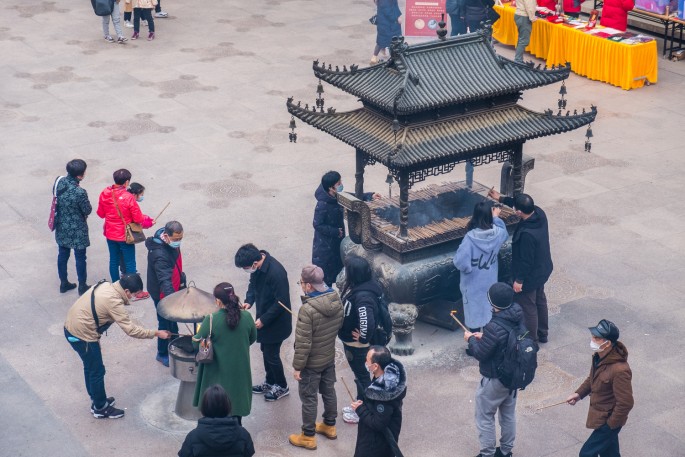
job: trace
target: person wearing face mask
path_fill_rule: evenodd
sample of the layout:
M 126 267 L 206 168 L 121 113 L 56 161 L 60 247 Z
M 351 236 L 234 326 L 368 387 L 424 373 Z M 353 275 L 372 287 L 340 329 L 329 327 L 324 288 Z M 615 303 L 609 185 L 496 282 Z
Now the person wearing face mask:
M 243 308 L 248 310 L 254 305 L 256 309 L 256 316 L 257 340 L 260 344 L 266 377 L 265 381 L 261 384 L 253 386 L 252 394 L 263 394 L 266 401 L 273 402 L 290 394 L 280 355 L 280 349 L 283 342 L 292 332 L 292 314 L 282 307 L 291 308 L 288 279 L 286 270 L 281 263 L 264 250 L 259 250 L 254 244 L 245 244 L 239 248 L 235 255 L 235 265 L 251 276 Z
M 593 353 L 590 374 L 576 391 L 567 398 L 567 403 L 573 405 L 590 394 L 590 402 L 586 424 L 593 431 L 579 452 L 579 457 L 620 457 L 618 434 L 627 421 L 628 415 L 634 404 L 632 392 L 632 374 L 628 361 L 628 351 L 624 344 L 618 340 L 620 331 L 613 322 L 603 319 L 596 326 L 588 328 L 591 334 L 590 349 Z
M 509 330 L 505 325 L 515 328 L 522 328 L 523 312 L 520 306 L 514 302 L 514 290 L 506 283 L 499 282 L 492 285 L 486 293 L 492 307 L 492 318 L 485 326 L 482 333 L 464 332 L 464 338 L 472 354 L 479 362 L 479 371 L 482 376 L 475 397 L 475 418 L 480 444 L 480 452 L 477 457 L 511 457 L 515 439 L 516 427 L 516 390 L 510 390 L 498 379 L 498 369 L 504 359 L 509 337 Z M 495 416 L 498 412 L 501 431 L 500 447 L 496 447 L 497 442 Z
M 302 433 L 289 435 L 289 441 L 292 445 L 312 450 L 317 448 L 315 433 L 321 434 L 329 439 L 336 439 L 337 399 L 335 389 L 336 376 L 335 365 L 335 339 L 343 321 L 343 306 L 338 293 L 325 284 L 323 270 L 315 265 L 307 265 L 302 270 L 299 283 L 304 294 L 296 323 L 293 363 L 294 377 L 299 383 L 299 394 L 302 405 Z M 322 423 L 316 423 L 318 400 L 318 393 L 322 398 L 324 407 Z
M 135 293 L 143 289 L 143 281 L 137 273 L 123 275 L 120 280 L 113 283 L 103 281 L 92 287 L 76 301 L 68 311 L 64 327 L 65 338 L 82 360 L 86 387 L 91 403 L 90 410 L 94 417 L 100 419 L 107 418 L 116 419 L 124 416 L 124 410 L 114 408 L 115 397 L 107 397 L 104 381 L 105 371 L 100 344 L 100 336 L 114 321 L 129 336 L 140 339 L 151 339 L 155 337 L 165 341 L 170 337 L 170 331 L 146 329 L 135 324 L 130 318 L 125 308 Z
M 58 256 L 57 263 L 60 282 L 60 292 L 64 293 L 75 288 L 76 284 L 68 282 L 67 264 L 73 248 L 79 285 L 77 290 L 80 296 L 90 287 L 87 283 L 86 249 L 90 245 L 87 218 L 93 210 L 89 201 L 87 191 L 80 186 L 87 168 L 86 162 L 80 159 L 73 159 L 66 166 L 67 176 L 58 178 L 55 183 L 53 194 L 57 199 L 55 214 L 55 239 L 58 246 Z
M 183 271 L 182 256 L 180 248 L 184 233 L 182 225 L 177 221 L 170 221 L 164 227 L 157 230 L 153 236 L 146 239 L 145 245 L 148 250 L 147 288 L 156 308 L 162 298 L 186 287 L 186 277 Z M 158 343 L 156 360 L 165 366 L 169 367 L 168 342 L 159 340 Z M 163 318 L 157 312 L 158 330 L 167 330 L 178 335 L 178 323 Z
M 324 272 L 324 282 L 332 286 L 343 267 L 340 249 L 341 240 L 345 237 L 344 210 L 338 203 L 336 195 L 344 190 L 341 175 L 336 171 L 328 171 L 321 179 L 321 183 L 315 192 L 316 204 L 313 221 L 314 235 L 312 251 L 312 263 L 320 267 Z M 375 198 L 380 198 L 380 194 L 370 193 L 364 193 L 364 201 L 369 201 Z
M 383 346 L 370 346 L 365 361 L 366 369 L 373 379 L 370 385 L 365 389 L 363 399 L 355 401 L 351 405 L 359 419 L 354 457 L 394 457 L 400 454 L 398 444 L 399 437 L 402 425 L 402 411 L 403 401 L 407 392 L 407 376 L 403 365 L 397 360 L 392 358 L 389 350 Z

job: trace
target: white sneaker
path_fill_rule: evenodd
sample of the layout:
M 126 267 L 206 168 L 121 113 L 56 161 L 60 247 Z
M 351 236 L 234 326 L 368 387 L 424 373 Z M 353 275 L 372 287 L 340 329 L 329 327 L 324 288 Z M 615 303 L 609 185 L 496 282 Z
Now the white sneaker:
M 162 11 L 154 13 L 154 17 L 159 18 L 166 18 L 168 17 L 168 13 L 164 12 L 165 11 Z
M 350 406 L 346 406 L 342 408 L 342 412 L 344 413 L 348 413 L 349 414 L 354 413 L 354 409 Z
M 135 26 L 130 22 L 132 21 L 125 21 L 125 27 L 129 28 L 133 28 Z
M 359 419 L 358 415 L 354 412 L 350 413 L 343 413 L 343 421 L 346 423 L 353 424 L 357 424 L 359 423 Z

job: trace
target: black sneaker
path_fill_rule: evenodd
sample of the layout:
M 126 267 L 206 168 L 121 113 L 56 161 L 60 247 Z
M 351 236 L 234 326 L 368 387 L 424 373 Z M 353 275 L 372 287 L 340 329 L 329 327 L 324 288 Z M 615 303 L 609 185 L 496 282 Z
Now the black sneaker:
M 272 390 L 274 386 L 265 382 L 261 384 L 253 386 L 252 389 L 252 393 L 255 394 L 265 394 L 272 391 Z
M 107 397 L 106 401 L 110 406 L 114 406 L 115 402 L 116 401 L 114 397 Z M 91 413 L 95 413 L 95 409 L 94 404 L 91 404 L 91 408 L 90 409 Z
M 511 452 L 507 454 L 503 454 L 499 446 L 498 448 L 497 446 L 496 451 L 494 456 L 497 457 L 512 457 L 512 452 Z
M 113 406 L 108 403 L 104 408 L 100 409 L 95 409 L 93 412 L 93 416 L 98 419 L 109 418 L 113 419 L 117 419 L 123 417 L 125 413 L 124 411 L 113 407 Z
M 77 287 L 75 283 L 63 282 L 65 283 L 61 283 L 60 288 L 60 293 L 65 293 L 70 290 L 72 290 Z
M 278 385 L 274 385 L 272 390 L 266 393 L 264 397 L 266 401 L 276 401 L 285 396 L 289 395 L 289 388 L 287 387 L 284 388 Z

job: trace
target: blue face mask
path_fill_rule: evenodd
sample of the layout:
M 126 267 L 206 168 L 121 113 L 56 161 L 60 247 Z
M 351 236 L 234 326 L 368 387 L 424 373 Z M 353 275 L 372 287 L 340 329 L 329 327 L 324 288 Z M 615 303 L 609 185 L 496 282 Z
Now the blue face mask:
M 344 188 L 344 186 L 345 185 L 341 184 L 340 185 L 336 187 L 336 192 L 342 192 Z
M 140 196 L 137 200 L 137 202 L 143 202 L 144 198 L 144 196 Z
M 170 241 L 169 244 L 170 247 L 175 248 L 180 248 L 181 244 L 181 241 Z

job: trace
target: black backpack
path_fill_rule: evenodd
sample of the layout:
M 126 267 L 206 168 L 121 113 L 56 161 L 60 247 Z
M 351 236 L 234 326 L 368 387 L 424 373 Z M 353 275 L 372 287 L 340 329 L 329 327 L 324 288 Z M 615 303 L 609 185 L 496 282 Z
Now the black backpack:
M 91 0 L 91 2 L 95 15 L 100 16 L 110 16 L 113 12 L 115 0 Z
M 390 316 L 387 302 L 384 295 L 381 295 L 376 298 L 375 314 L 376 326 L 375 330 L 370 342 L 373 345 L 386 346 L 390 341 L 392 337 L 392 321 Z
M 496 367 L 497 377 L 504 386 L 511 390 L 523 390 L 531 383 L 534 378 L 537 365 L 537 355 L 539 348 L 537 344 L 530 335 L 528 330 L 522 325 L 514 326 L 511 322 L 501 318 L 493 317 L 493 321 L 497 322 L 501 326 L 508 331 L 507 345 L 502 350 L 504 356 L 502 362 Z

